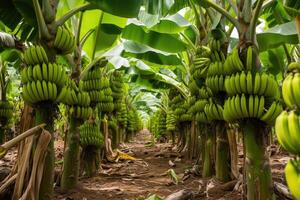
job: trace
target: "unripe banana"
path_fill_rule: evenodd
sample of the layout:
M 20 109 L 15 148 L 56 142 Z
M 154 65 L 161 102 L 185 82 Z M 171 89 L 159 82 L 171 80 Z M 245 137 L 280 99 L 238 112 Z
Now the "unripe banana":
M 296 73 L 293 78 L 292 81 L 292 88 L 291 86 L 294 102 L 295 100 L 294 104 L 295 103 L 299 109 L 300 107 L 300 73 Z
M 253 80 L 251 72 L 249 71 L 247 74 L 247 90 L 248 94 L 253 94 Z
M 288 187 L 291 193 L 297 200 L 300 199 L 300 194 L 299 185 L 300 181 L 299 162 L 298 162 L 295 160 L 289 160 L 285 168 L 285 175 Z
M 295 101 L 292 89 L 292 85 L 293 75 L 291 74 L 289 74 L 285 79 L 283 82 L 282 89 L 282 94 L 284 101 L 287 105 L 288 107 L 292 108 L 294 106 L 295 102 Z
M 300 131 L 299 118 L 295 111 L 291 111 L 288 116 L 288 127 L 289 133 L 291 140 L 291 142 L 289 143 L 293 144 L 294 148 L 298 151 L 296 152 L 300 152 Z
M 259 95 L 261 95 L 265 94 L 265 92 L 267 88 L 268 79 L 268 75 L 266 73 L 262 73 L 261 75 L 260 88 L 258 92 Z
M 247 52 L 246 67 L 247 70 L 251 71 L 252 69 L 253 64 L 252 63 L 253 57 L 253 53 L 251 45 L 249 48 L 248 46 Z
M 249 116 L 250 118 L 254 117 L 254 99 L 253 95 L 250 95 L 248 101 L 248 110 Z

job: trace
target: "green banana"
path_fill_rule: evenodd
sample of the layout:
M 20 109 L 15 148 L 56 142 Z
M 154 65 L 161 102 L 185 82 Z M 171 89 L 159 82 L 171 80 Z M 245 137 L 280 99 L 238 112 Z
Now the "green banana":
M 247 90 L 248 94 L 253 94 L 253 81 L 251 72 L 249 71 L 247 74 Z
M 291 88 L 292 90 L 294 102 L 297 106 L 299 109 L 300 107 L 300 73 L 295 73 L 293 78 L 291 82 L 292 86 Z
M 279 142 L 283 147 L 285 149 L 290 152 L 294 154 L 299 154 L 299 153 L 291 143 L 291 139 L 292 140 L 289 132 L 288 121 L 288 113 L 287 111 L 283 111 L 277 118 L 275 124 L 275 132 L 277 136 Z
M 291 193 L 295 198 L 295 199 L 299 200 L 300 198 L 300 192 L 299 187 L 300 181 L 299 162 L 295 160 L 289 160 L 285 168 L 285 175 L 288 187 Z
M 251 45 L 249 48 L 248 46 L 247 52 L 246 67 L 247 70 L 251 71 L 252 69 L 253 64 L 252 63 L 253 57 L 253 53 Z
M 42 74 L 43 80 L 48 81 L 49 80 L 48 77 L 48 69 L 47 64 L 43 63 L 42 66 Z
M 40 81 L 38 79 L 36 82 L 36 85 L 39 97 L 40 97 L 40 100 L 45 100 L 45 94 L 44 96 L 42 85 Z
M 240 77 L 238 73 L 235 75 L 235 83 L 236 91 L 239 95 L 240 94 L 242 90 L 241 89 L 240 81 Z
M 39 95 L 38 88 L 37 90 L 36 82 L 32 81 L 34 82 L 31 82 L 31 91 L 33 92 L 34 98 L 36 102 L 41 100 L 41 97 Z
M 42 84 L 43 92 L 45 100 L 48 100 L 49 99 L 49 95 L 47 83 L 44 79 L 42 82 Z
M 241 99 L 241 107 L 243 115 L 244 118 L 248 118 L 249 117 L 248 110 L 247 102 L 245 94 L 242 94 Z
M 254 117 L 254 99 L 253 95 L 250 95 L 248 101 L 248 110 L 249 116 L 250 118 Z
M 294 98 L 292 89 L 293 85 L 292 86 L 293 75 L 291 74 L 289 74 L 285 79 L 283 82 L 282 89 L 282 94 L 284 102 L 286 103 L 288 107 L 292 108 L 295 103 L 295 99 Z
M 254 83 L 253 94 L 258 94 L 259 91 L 261 87 L 261 77 L 259 73 L 257 73 L 255 74 Z
M 53 101 L 55 100 L 53 88 L 53 84 L 49 81 L 47 82 L 48 94 L 48 98 Z
M 262 73 L 261 76 L 260 84 L 260 88 L 258 92 L 259 95 L 261 95 L 265 94 L 265 92 L 267 88 L 268 79 L 268 75 L 266 73 Z
M 247 93 L 247 82 L 246 75 L 244 71 L 242 71 L 239 77 L 240 78 L 239 82 L 240 80 L 239 84 L 241 89 L 241 93 Z
M 258 116 L 259 106 L 259 102 L 260 98 L 256 95 L 255 94 L 254 100 L 254 104 L 253 117 L 257 117 Z
M 291 142 L 296 150 L 298 151 L 296 152 L 300 152 L 300 135 L 299 137 L 300 129 L 299 118 L 295 111 L 291 111 L 288 116 L 288 127 L 289 133 L 291 140 Z

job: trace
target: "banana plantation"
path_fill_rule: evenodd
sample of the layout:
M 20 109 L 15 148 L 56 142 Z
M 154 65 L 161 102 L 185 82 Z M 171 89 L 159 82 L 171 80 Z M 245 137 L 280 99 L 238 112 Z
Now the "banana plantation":
M 228 199 L 267 200 L 300 199 L 300 97 L 300 0 L 6 0 L 0 2 L 0 200 L 27 200 L 159 200 Z

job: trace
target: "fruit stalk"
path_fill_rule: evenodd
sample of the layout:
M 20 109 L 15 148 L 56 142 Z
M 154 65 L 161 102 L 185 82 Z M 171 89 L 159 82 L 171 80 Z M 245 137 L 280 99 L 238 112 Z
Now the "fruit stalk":
M 264 125 L 258 122 L 249 121 L 251 122 L 246 122 L 243 126 L 244 137 L 245 153 L 245 169 L 247 189 L 247 200 L 253 200 L 260 199 L 269 200 L 273 199 L 273 186 L 270 166 L 269 163 L 269 158 L 265 150 L 266 144 L 267 143 L 266 130 Z
M 231 163 L 230 150 L 229 143 L 227 135 L 226 127 L 223 121 L 220 121 L 216 126 L 216 167 L 215 165 L 216 172 L 216 178 L 222 182 L 226 182 L 230 180 L 231 168 L 230 169 Z
M 54 144 L 54 139 L 53 134 L 54 130 L 53 121 L 53 109 L 52 105 L 46 105 L 40 107 L 36 109 L 36 113 L 35 124 L 38 125 L 45 123 L 48 125 L 44 128 L 50 132 L 52 137 L 47 149 L 47 154 L 45 160 L 43 174 L 40 187 L 39 195 L 39 199 L 42 200 L 51 200 L 53 196 L 53 192 L 54 172 L 54 163 L 55 159 Z
M 67 145 L 67 147 L 64 154 L 64 163 L 61 181 L 61 187 L 62 191 L 66 191 L 73 188 L 77 185 L 78 181 L 80 162 L 79 156 L 80 154 L 79 148 L 80 144 L 80 136 L 79 127 L 81 123 L 81 121 L 73 116 L 71 116 L 70 119 L 70 127 L 67 140 L 68 140 Z

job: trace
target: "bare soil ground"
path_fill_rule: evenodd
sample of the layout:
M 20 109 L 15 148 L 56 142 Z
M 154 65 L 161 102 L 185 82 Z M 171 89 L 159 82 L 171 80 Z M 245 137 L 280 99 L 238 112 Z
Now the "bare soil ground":
M 147 131 L 141 131 L 131 142 L 121 145 L 120 150 L 138 159 L 135 161 L 120 161 L 116 163 L 101 163 L 102 168 L 94 178 L 81 178 L 77 188 L 66 194 L 61 193 L 58 185 L 55 187 L 54 200 L 135 200 L 141 197 L 146 197 L 155 194 L 165 197 L 180 190 L 185 189 L 193 194 L 193 199 L 206 199 L 211 200 L 215 199 L 224 200 L 235 200 L 242 199 L 240 186 L 238 190 L 225 190 L 219 189 L 206 193 L 206 188 L 212 188 L 219 185 L 214 179 L 202 179 L 201 177 L 192 175 L 184 176 L 186 170 L 191 169 L 193 162 L 186 159 L 172 149 L 171 143 L 166 143 L 151 145 L 151 134 Z M 279 151 L 275 145 L 268 148 L 271 156 L 271 164 L 273 181 L 285 184 L 283 169 L 289 157 L 286 153 Z M 13 149 L 6 155 L 4 159 L 0 160 L 0 171 L 11 168 L 14 162 L 16 155 L 16 149 Z M 62 140 L 55 141 L 56 160 L 61 160 L 63 156 L 63 148 L 64 144 Z M 169 175 L 165 174 L 169 169 L 173 169 L 180 178 L 185 177 L 177 185 L 173 183 Z M 243 155 L 239 146 L 239 165 L 242 166 L 242 161 Z M 61 162 L 56 163 L 56 171 L 61 171 Z M 170 168 L 169 161 L 171 161 L 176 165 Z
M 55 200 L 68 199 L 81 200 L 85 199 L 90 200 L 134 200 L 140 197 L 147 197 L 153 194 L 156 194 L 165 197 L 180 190 L 185 189 L 192 192 L 194 195 L 194 199 L 228 199 L 232 200 L 241 198 L 239 193 L 234 191 L 222 191 L 212 194 L 208 197 L 202 192 L 198 193 L 200 188 L 201 192 L 205 189 L 203 185 L 206 180 L 202 180 L 198 177 L 190 175 L 183 181 L 181 180 L 177 185 L 172 182 L 170 177 L 165 173 L 172 168 L 180 178 L 184 177 L 184 172 L 192 167 L 193 163 L 190 161 L 185 159 L 177 153 L 173 151 L 170 143 L 166 143 L 153 145 L 150 144 L 151 138 L 150 132 L 142 131 L 129 143 L 124 144 L 121 148 L 122 152 L 127 152 L 139 160 L 135 161 L 122 161 L 118 163 L 102 163 L 102 169 L 98 175 L 92 178 L 82 178 L 77 189 L 72 191 L 67 194 L 61 194 L 58 187 L 55 191 Z M 176 164 L 173 168 L 169 166 L 169 160 Z

